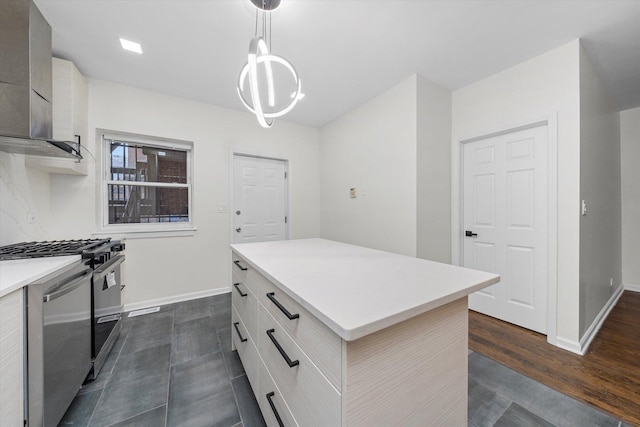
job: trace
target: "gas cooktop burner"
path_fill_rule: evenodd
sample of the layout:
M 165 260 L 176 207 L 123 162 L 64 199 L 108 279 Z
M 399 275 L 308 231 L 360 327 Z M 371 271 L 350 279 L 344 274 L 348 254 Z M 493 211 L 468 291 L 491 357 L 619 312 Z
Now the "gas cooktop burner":
M 104 239 L 93 239 L 73 240 L 57 241 L 27 242 L 14 244 L 0 247 L 0 260 L 6 260 L 30 258 L 71 255 L 82 254 L 110 242 L 110 238 Z

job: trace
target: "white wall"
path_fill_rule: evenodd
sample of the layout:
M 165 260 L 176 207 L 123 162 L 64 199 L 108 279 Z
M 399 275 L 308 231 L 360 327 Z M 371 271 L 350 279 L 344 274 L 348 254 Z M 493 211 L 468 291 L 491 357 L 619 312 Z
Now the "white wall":
M 321 236 L 330 239 L 443 262 L 450 262 L 450 163 L 451 93 L 418 75 L 412 75 L 397 85 L 331 123 L 321 128 Z M 358 195 L 355 199 L 349 197 L 350 187 L 357 187 Z
M 412 256 L 416 255 L 416 100 L 417 78 L 414 74 L 399 84 L 320 129 L 321 200 L 320 211 L 321 237 L 329 239 Z M 348 192 L 351 187 L 356 187 L 359 193 L 357 198 L 351 199 Z
M 436 85 L 421 76 L 417 76 L 417 237 L 417 257 L 447 263 L 451 263 L 451 151 L 450 147 L 451 135 L 451 92 Z
M 622 285 L 621 270 L 621 238 L 620 117 L 614 104 L 582 48 L 580 54 L 580 197 L 586 202 L 587 214 L 580 217 L 580 338 L 586 332 L 615 291 Z M 609 286 L 612 278 L 614 286 Z
M 291 238 L 319 237 L 319 130 L 278 120 L 272 129 L 262 129 L 252 115 L 89 78 L 89 150 L 99 157 L 98 146 L 94 137 L 99 129 L 194 141 L 193 219 L 197 230 L 194 236 L 135 239 L 128 239 L 125 268 L 126 281 L 125 304 L 142 304 L 146 301 L 173 298 L 190 294 L 197 295 L 229 288 L 229 215 L 217 213 L 217 205 L 229 205 L 231 151 L 235 151 L 289 158 L 290 184 Z M 96 164 L 92 160 L 87 177 L 42 174 L 22 167 L 17 158 L 7 162 L 8 155 L 0 154 L 2 177 L 2 242 L 53 238 L 57 239 L 86 238 L 99 229 Z M 39 216 L 42 222 L 42 233 L 20 225 L 19 230 L 5 218 L 26 217 L 26 211 L 32 209 L 45 214 Z
M 640 166 L 640 107 L 620 112 L 621 132 L 622 207 L 622 280 L 625 286 L 629 286 L 640 292 Z
M 49 174 L 35 169 L 25 168 L 25 155 L 12 154 L 0 151 L 0 246 L 26 241 L 43 240 L 49 239 L 48 221 L 50 217 L 50 185 Z M 34 214 L 36 219 L 33 223 L 27 221 L 27 214 Z
M 452 110 L 453 170 L 452 174 L 454 193 L 459 195 L 459 141 L 479 136 L 552 117 L 557 117 L 557 154 L 558 174 L 557 193 L 558 204 L 557 323 L 549 325 L 550 341 L 563 340 L 575 345 L 579 340 L 579 220 L 580 180 L 579 46 L 577 40 L 453 92 Z M 452 213 L 454 224 L 459 224 L 459 201 L 455 200 Z M 455 261 L 459 253 L 459 238 L 452 240 L 452 256 Z

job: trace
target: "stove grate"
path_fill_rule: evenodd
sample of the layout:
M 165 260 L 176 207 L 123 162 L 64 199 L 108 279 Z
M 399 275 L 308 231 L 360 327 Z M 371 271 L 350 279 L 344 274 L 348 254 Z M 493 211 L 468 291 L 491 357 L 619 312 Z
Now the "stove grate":
M 28 258 L 73 255 L 80 254 L 109 242 L 111 238 L 105 239 L 86 239 L 53 241 L 29 242 L 18 243 L 0 247 L 0 260 L 22 259 Z

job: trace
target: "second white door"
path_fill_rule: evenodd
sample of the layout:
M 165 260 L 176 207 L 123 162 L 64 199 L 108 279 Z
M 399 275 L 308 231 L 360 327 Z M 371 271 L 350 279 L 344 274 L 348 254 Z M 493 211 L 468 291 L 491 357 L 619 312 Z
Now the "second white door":
M 231 213 L 233 220 L 233 242 L 238 243 L 283 240 L 287 239 L 287 219 L 286 162 L 281 160 L 241 155 L 233 155 L 233 166 L 233 207 Z
M 469 296 L 469 307 L 474 310 L 541 333 L 547 333 L 547 238 L 548 221 L 547 156 L 547 126 L 540 126 L 463 144 L 463 155 L 463 240 L 463 258 L 465 267 L 501 274 L 501 281 L 497 284 Z

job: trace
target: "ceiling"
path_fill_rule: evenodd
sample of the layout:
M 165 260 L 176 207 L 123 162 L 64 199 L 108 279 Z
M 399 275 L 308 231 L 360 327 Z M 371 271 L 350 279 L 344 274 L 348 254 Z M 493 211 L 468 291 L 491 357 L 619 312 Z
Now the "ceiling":
M 279 9 L 272 13 L 272 52 L 288 59 L 298 69 L 305 98 L 285 117 L 288 121 L 320 127 L 416 73 L 449 90 L 460 88 L 576 39 L 580 38 L 587 54 L 620 110 L 640 107 L 640 0 L 578 1 L 556 0 L 456 0 L 283 0 Z M 239 71 L 245 62 L 250 38 L 254 36 L 255 10 L 247 0 L 34 0 L 53 29 L 54 56 L 72 60 L 84 75 L 245 112 L 235 90 Z M 121 49 L 118 40 L 120 36 L 141 43 L 144 52 L 142 56 Z

